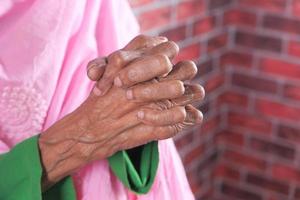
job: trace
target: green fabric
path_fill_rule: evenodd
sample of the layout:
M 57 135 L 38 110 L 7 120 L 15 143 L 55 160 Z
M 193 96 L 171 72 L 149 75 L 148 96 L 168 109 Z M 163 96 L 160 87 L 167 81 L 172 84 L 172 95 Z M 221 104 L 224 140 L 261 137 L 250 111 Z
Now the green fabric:
M 130 157 L 127 151 L 120 151 L 108 158 L 109 163 L 111 168 L 114 173 L 125 186 L 134 192 L 138 194 L 146 194 L 150 190 L 154 180 L 158 166 L 159 159 L 158 146 L 158 142 L 154 141 L 140 147 L 139 148 L 139 155 L 136 154 L 132 157 Z M 139 166 L 134 166 L 137 165 L 133 163 L 133 159 L 139 159 Z M 140 156 L 140 158 L 134 158 L 134 156 Z
M 72 179 L 71 177 L 67 177 L 56 184 L 44 193 L 42 193 L 41 188 L 42 167 L 40 162 L 40 158 L 38 144 L 38 136 L 35 136 L 20 143 L 7 153 L 0 155 L 0 200 L 72 200 L 76 200 L 76 195 Z M 157 170 L 159 158 L 157 141 L 155 141 L 139 147 L 137 152 L 130 154 L 129 151 L 121 151 L 108 158 L 111 169 L 127 188 L 138 194 L 144 194 L 149 191 L 153 183 Z
M 75 191 L 73 186 L 72 179 L 68 177 L 64 179 L 55 185 L 49 190 L 42 194 L 41 187 L 42 167 L 40 163 L 40 158 L 38 146 L 37 142 L 38 140 L 38 135 L 28 139 L 15 146 L 12 150 L 5 154 L 0 155 L 0 199 L 7 200 L 75 200 L 76 198 Z

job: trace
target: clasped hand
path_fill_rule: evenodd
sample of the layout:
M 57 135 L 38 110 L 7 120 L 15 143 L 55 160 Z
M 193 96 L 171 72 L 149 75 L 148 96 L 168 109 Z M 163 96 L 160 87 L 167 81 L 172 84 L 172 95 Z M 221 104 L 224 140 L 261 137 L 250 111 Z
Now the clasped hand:
M 45 179 L 45 188 L 84 165 L 94 160 L 106 158 L 118 151 L 131 148 L 156 140 L 160 140 L 172 137 L 184 129 L 200 123 L 202 119 L 202 113 L 190 104 L 194 102 L 202 100 L 204 96 L 204 88 L 197 84 L 189 84 L 183 82 L 191 79 L 196 75 L 197 69 L 195 63 L 191 61 L 181 61 L 173 65 L 172 61 L 178 53 L 178 46 L 164 37 L 156 37 L 138 36 L 122 49 L 111 54 L 106 58 L 98 58 L 88 63 L 88 77 L 97 82 L 89 97 L 74 111 L 56 123 L 41 135 L 39 142 L 43 162 L 46 174 Z

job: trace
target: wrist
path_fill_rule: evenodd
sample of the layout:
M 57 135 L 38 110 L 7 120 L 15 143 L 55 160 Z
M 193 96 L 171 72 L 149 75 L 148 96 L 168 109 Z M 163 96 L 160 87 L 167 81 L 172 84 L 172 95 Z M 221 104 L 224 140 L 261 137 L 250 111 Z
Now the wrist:
M 79 158 L 80 153 L 80 149 L 77 141 L 68 137 L 73 133 L 74 135 L 81 134 L 76 126 L 75 114 L 70 114 L 59 121 L 52 126 L 40 135 L 38 142 L 43 170 L 42 187 L 44 190 L 50 187 L 65 177 L 71 174 L 86 164 L 86 159 Z

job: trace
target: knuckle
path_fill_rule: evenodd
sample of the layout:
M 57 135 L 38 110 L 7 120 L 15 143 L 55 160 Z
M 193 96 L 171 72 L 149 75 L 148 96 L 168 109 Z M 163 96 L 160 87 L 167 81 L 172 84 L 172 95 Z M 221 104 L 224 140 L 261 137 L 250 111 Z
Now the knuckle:
M 178 116 L 178 120 L 179 122 L 183 122 L 185 119 L 187 114 L 185 108 L 182 106 L 178 107 L 177 108 Z
M 177 135 L 182 129 L 182 126 L 179 124 L 174 124 L 176 125 L 172 125 L 171 128 L 172 129 L 171 133 L 171 137 L 173 137 Z
M 155 105 L 158 107 L 155 109 L 164 110 L 169 108 L 169 103 L 166 101 L 157 101 L 156 100 Z
M 167 41 L 166 44 L 168 47 L 168 49 L 170 49 L 172 53 L 172 55 L 177 55 L 179 52 L 179 46 L 173 41 Z
M 140 47 L 148 47 L 151 40 L 151 37 L 146 35 L 142 35 L 144 34 L 137 36 L 134 40 L 135 42 L 139 44 Z
M 136 39 L 141 42 L 146 42 L 148 39 L 150 37 L 143 34 L 141 34 L 137 36 Z
M 155 55 L 157 59 L 158 59 L 160 64 L 162 67 L 164 73 L 169 73 L 172 69 L 172 64 L 168 56 L 163 54 L 159 54 Z
M 125 55 L 124 57 L 125 52 L 123 50 L 119 50 L 117 51 L 116 51 L 110 55 L 109 54 L 108 61 L 108 62 L 116 66 L 122 66 L 125 60 Z
M 178 92 L 179 95 L 183 95 L 185 91 L 184 83 L 182 81 L 178 80 L 173 80 L 173 83 L 174 89 L 177 95 Z

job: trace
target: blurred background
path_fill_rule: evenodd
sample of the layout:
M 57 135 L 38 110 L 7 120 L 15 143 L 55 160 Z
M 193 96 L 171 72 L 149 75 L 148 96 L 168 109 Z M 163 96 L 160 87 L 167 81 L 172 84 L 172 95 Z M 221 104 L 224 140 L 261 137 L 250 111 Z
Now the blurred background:
M 300 199 L 300 68 L 300 0 L 129 0 L 132 7 L 140 23 L 143 33 L 154 35 L 164 35 L 177 42 L 181 48 L 179 59 L 192 59 L 197 63 L 199 71 L 197 81 L 205 86 L 207 94 L 205 101 L 199 106 L 204 113 L 205 120 L 203 125 L 185 134 L 178 135 L 175 141 L 181 156 L 193 191 L 199 200 L 289 200 Z

